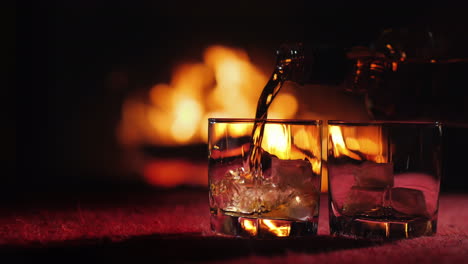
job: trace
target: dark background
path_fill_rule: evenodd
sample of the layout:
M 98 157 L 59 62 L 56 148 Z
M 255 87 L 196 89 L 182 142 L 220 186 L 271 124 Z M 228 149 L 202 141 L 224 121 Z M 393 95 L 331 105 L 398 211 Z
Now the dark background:
M 11 8 L 12 25 L 15 29 L 7 42 L 16 55 L 11 64 L 16 67 L 16 88 L 6 89 L 16 93 L 15 120 L 7 119 L 3 153 L 6 163 L 5 169 L 6 181 L 2 185 L 3 193 L 44 192 L 73 189 L 109 188 L 123 184 L 138 183 L 138 177 L 127 175 L 121 167 L 121 150 L 116 142 L 115 128 L 119 120 L 121 103 L 125 96 L 136 89 L 145 89 L 158 82 L 168 82 L 173 66 L 182 61 L 199 60 L 205 46 L 217 43 L 239 47 L 254 55 L 251 61 L 274 62 L 274 49 L 286 41 L 305 40 L 327 46 L 349 47 L 356 45 L 367 45 L 385 28 L 417 24 L 433 26 L 453 38 L 466 37 L 466 18 L 468 13 L 462 6 L 449 3 L 436 5 L 429 2 L 370 2 L 298 1 L 106 1 L 85 1 L 52 2 L 36 4 L 19 9 Z M 443 190 L 466 191 L 467 174 L 457 164 L 463 164 L 464 158 L 455 156 L 445 165 L 451 165 L 450 177 L 444 182 Z M 454 130 L 447 134 L 454 138 L 466 137 L 466 130 Z M 460 88 L 460 96 L 467 96 L 467 86 Z M 446 145 L 453 147 L 453 141 Z M 6 102 L 12 97 L 6 96 Z

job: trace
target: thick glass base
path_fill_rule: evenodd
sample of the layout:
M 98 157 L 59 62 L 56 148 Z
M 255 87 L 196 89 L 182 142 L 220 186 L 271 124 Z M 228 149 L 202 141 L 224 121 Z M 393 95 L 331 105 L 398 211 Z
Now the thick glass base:
M 215 233 L 223 235 L 242 237 L 265 238 L 288 237 L 299 237 L 317 235 L 318 217 L 313 219 L 315 221 L 304 221 L 284 220 L 260 218 L 247 217 L 222 214 L 223 213 L 211 214 L 211 228 Z
M 380 220 L 341 216 L 337 217 L 333 215 L 330 215 L 330 233 L 333 235 L 338 235 L 362 238 L 379 239 L 396 239 L 409 238 L 434 235 L 436 233 L 437 225 L 437 220 L 431 220 L 420 218 L 421 219 L 401 220 Z

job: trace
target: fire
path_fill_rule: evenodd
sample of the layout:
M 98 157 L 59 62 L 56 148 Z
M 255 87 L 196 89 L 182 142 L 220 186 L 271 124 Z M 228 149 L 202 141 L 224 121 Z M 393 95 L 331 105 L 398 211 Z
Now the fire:
M 329 125 L 329 140 L 333 150 L 333 156 L 335 157 L 346 156 L 356 160 L 362 160 L 364 156 L 368 160 L 378 163 L 386 163 L 388 157 L 386 152 L 387 148 L 386 140 L 382 135 L 381 128 L 377 126 L 359 127 L 359 132 L 358 134 L 355 127 L 339 127 L 340 126 Z M 346 135 L 344 140 L 343 133 Z M 346 131 L 342 132 L 342 128 Z M 357 154 L 359 152 L 361 156 Z
M 211 46 L 205 50 L 202 63 L 184 64 L 176 68 L 169 83 L 160 83 L 153 86 L 143 98 L 136 97 L 129 98 L 123 105 L 121 123 L 119 129 L 119 139 L 125 145 L 137 145 L 141 143 L 147 143 L 159 145 L 181 145 L 191 143 L 207 142 L 207 118 L 212 117 L 240 117 L 251 118 L 255 116 L 256 104 L 261 91 L 268 79 L 266 75 L 251 63 L 246 51 L 222 46 Z M 285 91 L 276 97 L 269 111 L 269 118 L 295 118 L 300 104 L 291 92 Z M 243 134 L 245 130 L 238 127 L 240 131 L 232 131 L 233 135 Z
M 252 132 L 252 129 L 253 125 L 245 123 L 246 124 L 237 124 L 234 126 L 230 126 L 229 129 L 228 133 L 232 136 L 235 137 L 239 137 L 243 136 L 248 135 Z
M 200 121 L 202 113 L 202 107 L 200 103 L 190 98 L 186 98 L 181 100 L 176 106 L 174 113 L 174 120 L 171 127 L 171 133 L 176 141 L 181 142 L 185 142 L 194 136 L 197 131 L 196 129 L 198 124 Z
M 314 158 L 310 160 L 313 172 L 318 175 L 322 174 L 321 173 L 321 167 L 322 163 L 320 159 L 318 158 Z
M 175 68 L 169 83 L 158 83 L 151 87 L 147 93 L 137 93 L 127 98 L 122 107 L 122 116 L 118 129 L 118 138 L 121 144 L 130 151 L 134 151 L 142 144 L 165 146 L 181 145 L 207 142 L 207 118 L 212 117 L 224 118 L 235 117 L 254 118 L 256 107 L 259 96 L 268 79 L 266 74 L 260 71 L 250 60 L 246 52 L 242 50 L 221 46 L 211 46 L 204 51 L 202 63 L 185 63 Z M 200 174 L 200 180 L 194 181 L 184 174 L 178 172 L 159 162 L 151 162 L 138 169 L 149 183 L 168 187 L 189 183 L 207 183 L 206 174 Z M 285 90 L 275 98 L 275 102 L 270 107 L 269 118 L 295 118 L 300 104 L 292 92 Z M 253 129 L 251 125 L 245 124 L 221 128 L 234 137 L 249 135 Z M 282 152 L 286 145 L 276 146 Z
M 243 230 L 251 236 L 256 237 L 256 236 L 265 237 L 286 237 L 290 236 L 291 230 L 291 223 L 288 221 L 279 220 L 263 219 L 259 218 L 255 219 L 244 218 L 240 217 L 239 222 Z
M 344 141 L 341 131 L 340 127 L 336 126 L 330 126 L 329 128 L 329 132 L 333 146 L 334 150 L 334 157 L 339 157 L 343 155 L 344 155 L 357 160 L 362 160 L 359 156 L 352 152 L 348 150 Z
M 293 136 L 294 140 L 294 144 L 299 148 L 305 150 L 309 150 L 313 155 L 313 157 L 310 157 L 309 160 L 311 162 L 313 173 L 320 175 L 322 167 L 321 157 L 323 157 L 322 149 L 320 140 L 320 132 L 317 128 L 317 130 L 306 131 L 305 129 L 300 129 L 295 131 Z M 326 147 L 326 142 L 322 145 Z
M 258 220 L 243 218 L 239 218 L 241 226 L 248 234 L 252 236 L 256 236 L 258 234 L 257 221 Z
M 268 79 L 269 72 L 263 72 L 251 62 L 246 52 L 240 49 L 216 45 L 205 49 L 201 61 L 194 63 L 184 63 L 175 68 L 168 83 L 157 83 L 144 92 L 138 91 L 126 99 L 122 106 L 121 120 L 117 131 L 120 144 L 134 152 L 142 144 L 162 146 L 173 146 L 207 142 L 207 121 L 208 117 L 229 118 L 237 117 L 253 118 L 259 96 Z M 281 158 L 292 159 L 303 155 L 300 150 L 307 150 L 314 154 L 310 160 L 314 173 L 320 174 L 322 162 L 321 156 L 326 158 L 326 147 L 326 137 L 322 143 L 312 140 L 311 131 L 288 131 L 279 126 L 266 128 L 270 136 L 265 138 L 262 147 Z M 293 118 L 314 119 L 355 119 L 358 113 L 346 110 L 341 116 L 325 115 L 320 112 L 308 112 L 307 107 L 311 103 L 295 96 L 301 92 L 285 87 L 277 96 L 269 110 L 268 117 L 279 119 Z M 334 136 L 336 140 L 340 155 L 356 157 L 358 152 L 367 154 L 382 162 L 385 158 L 378 141 L 371 136 L 367 142 L 365 138 L 354 135 L 344 137 Z M 182 174 L 177 180 L 175 176 L 171 179 L 165 179 L 163 173 L 158 173 L 154 163 L 143 174 L 148 175 L 150 183 L 167 186 L 186 182 Z M 252 126 L 246 124 L 221 128 L 234 137 L 251 135 Z M 348 109 L 350 104 L 343 99 L 338 106 L 332 107 L 326 111 Z M 322 191 L 326 191 L 326 165 L 322 174 Z M 293 134 L 294 142 L 291 142 L 288 132 Z
M 291 228 L 291 226 L 289 222 L 285 221 L 273 220 L 263 219 L 259 219 L 259 223 L 262 229 L 264 229 L 278 237 L 285 237 L 289 236 Z
M 291 142 L 289 133 L 287 125 L 277 124 L 266 124 L 265 129 L 264 138 L 262 142 L 262 148 L 271 154 L 275 155 L 281 159 L 291 159 Z
M 310 131 L 306 131 L 305 129 L 299 129 L 293 133 L 288 125 L 276 124 L 267 124 L 265 127 L 265 135 L 262 144 L 263 149 L 281 159 L 304 159 L 304 150 L 310 151 L 315 156 L 311 157 L 308 157 L 311 163 L 313 172 L 316 174 L 320 175 L 321 171 L 321 151 L 319 135 L 313 135 L 314 130 Z M 294 138 L 294 142 L 292 142 L 291 138 Z M 292 133 L 294 137 L 290 137 Z
M 226 135 L 234 137 L 250 136 L 252 132 L 253 127 L 253 123 L 244 123 L 228 124 L 218 123 L 216 127 L 214 127 L 215 131 L 213 131 L 212 136 L 220 135 L 224 136 Z M 217 141 L 220 139 L 218 138 L 214 138 L 213 141 Z

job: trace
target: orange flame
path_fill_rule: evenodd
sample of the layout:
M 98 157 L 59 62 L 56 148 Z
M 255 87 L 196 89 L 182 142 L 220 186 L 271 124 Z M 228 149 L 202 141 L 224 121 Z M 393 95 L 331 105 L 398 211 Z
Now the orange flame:
M 141 144 L 166 145 L 182 145 L 190 143 L 207 142 L 207 118 L 212 117 L 254 117 L 258 98 L 267 80 L 267 76 L 251 63 L 246 52 L 242 50 L 220 46 L 211 46 L 206 49 L 203 56 L 203 62 L 199 63 L 182 64 L 175 69 L 170 82 L 157 84 L 150 88 L 147 94 L 137 94 L 126 99 L 122 107 L 122 117 L 118 129 L 118 138 L 122 145 L 132 151 Z M 144 166 L 142 173 L 149 183 L 168 187 L 191 182 L 186 175 L 173 171 L 169 167 L 157 162 L 150 162 Z M 288 91 L 284 91 L 276 97 L 269 111 L 269 118 L 295 118 L 299 104 L 293 94 Z M 251 134 L 252 125 L 247 125 L 221 128 L 234 137 Z M 206 174 L 201 177 L 198 182 L 206 182 Z M 167 171 L 166 175 L 160 171 Z
M 382 135 L 381 128 L 377 126 L 359 127 L 359 134 L 355 127 L 342 127 L 330 125 L 329 128 L 329 138 L 332 145 L 334 157 L 346 156 L 356 160 L 360 160 L 364 157 L 368 160 L 378 163 L 383 163 L 387 162 L 386 144 L 385 139 Z M 342 128 L 345 129 L 345 136 L 344 138 Z M 355 154 L 359 152 L 362 156 Z
M 258 234 L 257 221 L 252 219 L 243 218 L 239 218 L 241 226 L 248 234 L 252 236 L 256 236 Z
M 295 146 L 302 149 L 311 151 L 314 157 L 310 157 L 309 160 L 311 162 L 313 173 L 320 175 L 322 167 L 321 157 L 323 157 L 322 150 L 321 152 L 320 131 L 318 130 L 307 131 L 304 129 L 300 129 L 295 132 L 293 137 Z M 327 144 L 322 144 L 325 145 Z
M 267 124 L 265 127 L 264 138 L 262 142 L 262 148 L 271 154 L 275 155 L 281 159 L 291 159 L 291 155 L 294 155 L 294 153 L 291 153 L 291 141 L 290 132 L 287 125 L 275 124 Z
M 356 154 L 348 150 L 344 141 L 341 131 L 340 127 L 336 126 L 329 126 L 329 134 L 331 138 L 334 150 L 334 156 L 337 157 L 344 155 L 357 160 L 361 160 L 361 158 Z
M 186 98 L 179 101 L 176 106 L 174 110 L 174 120 L 171 127 L 171 133 L 174 139 L 178 142 L 186 142 L 192 138 L 197 131 L 196 129 L 201 120 L 202 110 L 202 105 L 198 102 L 190 98 Z
M 207 127 L 206 120 L 210 117 L 254 117 L 257 100 L 267 80 L 266 76 L 251 63 L 247 54 L 242 50 L 220 46 L 211 46 L 205 50 L 203 63 L 183 64 L 174 71 L 170 84 L 159 83 L 153 86 L 150 90 L 147 98 L 140 99 L 130 98 L 123 104 L 123 113 L 119 131 L 120 141 L 125 145 L 134 145 L 142 142 L 160 145 L 173 145 L 203 142 L 207 142 Z M 292 118 L 296 115 L 299 104 L 293 94 L 285 91 L 277 96 L 269 111 L 269 118 Z M 241 129 L 238 134 L 245 132 Z
M 285 237 L 289 236 L 291 228 L 290 223 L 285 221 L 273 220 L 263 219 L 259 219 L 259 223 L 263 231 L 263 229 L 264 229 L 268 231 L 278 237 Z
M 292 132 L 289 126 L 278 124 L 269 124 L 265 126 L 265 135 L 262 144 L 262 148 L 271 154 L 275 155 L 281 159 L 304 159 L 305 155 L 302 150 L 309 150 L 315 157 L 308 157 L 311 163 L 313 172 L 316 174 L 320 175 L 321 171 L 321 154 L 319 142 L 320 139 L 318 135 L 313 135 L 313 131 L 307 131 L 304 129 L 299 129 L 298 131 Z M 319 133 L 318 129 L 316 133 Z

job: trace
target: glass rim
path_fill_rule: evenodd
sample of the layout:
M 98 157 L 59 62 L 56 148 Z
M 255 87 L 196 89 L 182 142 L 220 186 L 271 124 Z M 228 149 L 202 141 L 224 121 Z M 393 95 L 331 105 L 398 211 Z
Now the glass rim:
M 361 126 L 382 125 L 415 125 L 436 126 L 438 127 L 444 125 L 444 123 L 440 121 L 430 121 L 408 120 L 382 120 L 362 121 L 358 121 L 336 120 L 328 120 L 328 125 L 336 125 L 357 126 Z
M 208 118 L 208 122 L 211 123 L 253 123 L 256 121 L 264 121 L 268 124 L 284 124 L 305 125 L 321 125 L 323 124 L 323 120 L 308 119 L 266 119 L 246 118 Z

